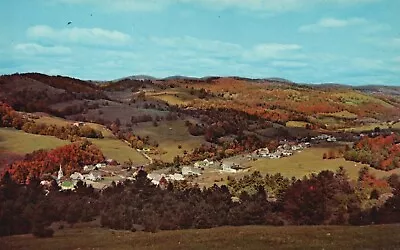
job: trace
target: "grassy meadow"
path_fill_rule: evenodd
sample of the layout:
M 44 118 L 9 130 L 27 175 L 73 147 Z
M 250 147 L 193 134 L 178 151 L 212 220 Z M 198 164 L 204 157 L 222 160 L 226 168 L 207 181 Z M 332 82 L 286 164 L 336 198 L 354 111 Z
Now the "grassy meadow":
M 194 99 L 194 97 L 188 93 L 187 94 L 187 90 L 181 89 L 177 89 L 155 93 L 146 93 L 146 95 L 155 99 L 161 100 L 171 105 L 183 105 L 191 103 Z
M 71 121 L 56 117 L 46 116 L 40 116 L 39 119 L 36 119 L 35 122 L 40 124 L 40 123 L 48 125 L 51 125 L 64 126 L 73 124 L 76 121 Z M 114 137 L 111 131 L 106 128 L 102 125 L 93 123 L 85 123 L 85 125 L 97 130 L 101 131 L 104 137 Z
M 130 147 L 125 143 L 119 140 L 114 136 L 110 130 L 99 124 L 89 123 L 84 124 L 94 129 L 100 130 L 105 138 L 101 139 L 89 139 L 92 143 L 99 147 L 100 149 L 107 158 L 110 158 L 122 163 L 131 159 L 134 163 L 141 164 L 145 164 L 149 161 L 134 149 Z M 64 126 L 72 124 L 75 121 L 69 121 L 61 118 L 46 116 L 41 116 L 39 119 L 35 120 L 38 123 L 43 123 L 49 125 L 53 124 L 60 126 Z
M 355 179 L 358 177 L 358 173 L 361 168 L 369 165 L 367 165 L 348 161 L 342 158 L 334 159 L 322 159 L 323 153 L 328 152 L 329 148 L 310 148 L 300 152 L 296 152 L 293 156 L 277 159 L 262 158 L 255 161 L 250 161 L 243 165 L 250 167 L 251 171 L 257 170 L 264 174 L 268 173 L 270 174 L 281 173 L 283 176 L 290 177 L 294 176 L 299 178 L 312 173 L 317 173 L 326 170 L 336 171 L 341 165 L 346 170 L 350 178 Z M 371 173 L 373 173 L 378 177 L 384 177 L 396 172 L 396 173 L 400 173 L 399 169 L 387 172 L 369 168 Z
M 343 111 L 334 113 L 321 113 L 320 115 L 331 117 L 342 119 L 356 119 L 358 117 L 357 115 L 346 110 L 347 111 Z
M 65 140 L 61 140 L 55 137 L 51 136 L 37 135 L 26 133 L 25 132 L 9 128 L 0 128 L 0 138 L 2 138 L 0 141 L 0 149 L 11 152 L 19 154 L 23 154 L 30 153 L 36 150 L 43 149 L 51 149 L 69 144 L 70 142 Z
M 78 228 L 66 229 L 56 232 L 53 238 L 43 239 L 37 239 L 30 235 L 22 235 L 0 238 L 0 243 L 3 250 L 16 249 L 39 249 L 43 250 L 52 249 L 119 249 L 150 249 L 154 250 L 159 249 L 216 249 L 220 250 L 229 249 L 332 249 L 400 249 L 400 225 L 377 225 L 360 227 L 352 226 L 297 226 L 280 227 L 260 226 L 226 227 L 198 230 L 164 231 L 153 233 L 121 231 L 99 228 Z
M 161 154 L 155 155 L 150 155 L 155 159 L 160 159 L 164 161 L 172 161 L 176 155 L 183 155 L 183 151 L 186 150 L 189 152 L 193 149 L 199 146 L 205 142 L 203 136 L 194 136 L 190 135 L 185 125 L 184 121 L 178 120 L 176 121 L 163 121 L 159 126 L 155 127 L 150 123 L 144 123 L 135 128 L 134 133 L 142 137 L 149 136 L 151 140 L 156 140 L 159 144 L 158 150 L 159 148 Z M 181 145 L 182 147 L 180 150 L 177 145 Z
M 148 160 L 134 149 L 122 141 L 115 138 L 106 138 L 102 139 L 89 139 L 93 144 L 99 147 L 99 148 L 107 158 L 113 159 L 121 163 L 122 163 L 131 159 L 134 163 L 139 164 L 144 164 L 148 163 Z
M 289 121 L 286 123 L 286 127 L 297 128 L 304 128 L 308 125 L 306 124 L 310 124 L 308 122 L 296 121 Z

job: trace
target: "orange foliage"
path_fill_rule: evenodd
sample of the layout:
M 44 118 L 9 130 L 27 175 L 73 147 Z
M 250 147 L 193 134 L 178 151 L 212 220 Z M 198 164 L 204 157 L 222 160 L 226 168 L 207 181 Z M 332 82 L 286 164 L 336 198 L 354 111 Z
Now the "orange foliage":
M 88 165 L 97 163 L 104 162 L 105 158 L 99 149 L 94 145 L 87 141 L 83 141 L 76 143 L 57 148 L 49 151 L 39 150 L 25 156 L 24 160 L 16 161 L 9 166 L 8 170 L 14 180 L 20 183 L 25 183 L 34 177 L 39 178 L 46 174 L 53 174 L 58 170 L 60 165 L 61 165 L 65 175 L 69 175 L 76 171 L 81 171 L 84 165 Z

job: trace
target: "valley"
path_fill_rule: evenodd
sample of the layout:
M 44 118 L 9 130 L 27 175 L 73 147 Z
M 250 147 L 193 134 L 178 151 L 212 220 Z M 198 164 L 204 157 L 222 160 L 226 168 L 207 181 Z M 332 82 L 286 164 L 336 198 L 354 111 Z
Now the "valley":
M 121 230 L 156 232 L 169 235 L 169 230 L 217 228 L 212 230 L 234 230 L 223 226 L 269 225 L 279 226 L 308 225 L 361 225 L 398 223 L 396 207 L 400 180 L 400 131 L 398 126 L 400 117 L 400 89 L 392 88 L 390 94 L 329 85 L 306 85 L 268 80 L 214 77 L 201 79 L 181 78 L 142 80 L 123 79 L 111 82 L 89 82 L 67 77 L 31 73 L 1 76 L 0 159 L 4 196 L 13 201 L 8 192 L 44 192 L 44 196 L 37 194 L 36 212 L 20 208 L 19 204 L 31 204 L 29 199 L 13 204 L 15 211 L 24 211 L 27 226 L 10 232 L 0 228 L 3 235 L 27 233 L 31 232 L 38 237 L 46 237 L 47 233 L 55 234 L 53 239 L 60 242 L 77 233 L 78 229 L 63 229 L 53 226 L 63 221 L 72 226 L 96 221 L 95 229 L 83 228 L 85 234 L 109 234 L 109 231 L 99 231 L 98 226 Z M 278 240 L 285 247 L 301 244 L 294 239 L 287 242 L 282 235 Z M 251 231 L 249 238 L 260 234 L 257 227 L 244 227 L 242 232 Z M 50 217 L 43 215 L 49 207 L 58 212 Z M 343 233 L 356 228 L 328 228 Z M 300 231 L 315 234 L 314 229 L 304 227 Z M 14 238 L 6 238 L 15 246 Z M 266 228 L 272 232 L 281 229 Z M 210 247 L 219 245 L 212 241 Z M 14 218 L 10 223 L 18 223 Z

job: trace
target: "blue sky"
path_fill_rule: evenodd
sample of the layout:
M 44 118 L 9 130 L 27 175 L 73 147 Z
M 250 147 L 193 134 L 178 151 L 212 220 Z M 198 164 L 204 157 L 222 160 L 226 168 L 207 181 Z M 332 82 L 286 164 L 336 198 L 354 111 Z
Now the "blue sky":
M 0 1 L 0 74 L 31 72 L 67 75 L 84 79 L 108 80 L 136 74 L 144 74 L 160 77 L 173 75 L 204 76 L 212 75 L 254 77 L 282 77 L 298 82 L 314 83 L 329 82 L 359 85 L 370 84 L 400 85 L 400 1 L 395 0 L 207 0 L 14 0 Z

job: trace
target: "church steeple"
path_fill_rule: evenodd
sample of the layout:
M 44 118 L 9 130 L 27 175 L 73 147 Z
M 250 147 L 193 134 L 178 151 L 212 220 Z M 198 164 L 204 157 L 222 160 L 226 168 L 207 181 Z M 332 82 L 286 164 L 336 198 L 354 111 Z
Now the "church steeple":
M 63 171 L 60 163 L 60 168 L 59 168 L 57 180 L 60 181 L 61 179 L 64 175 L 63 176 Z

